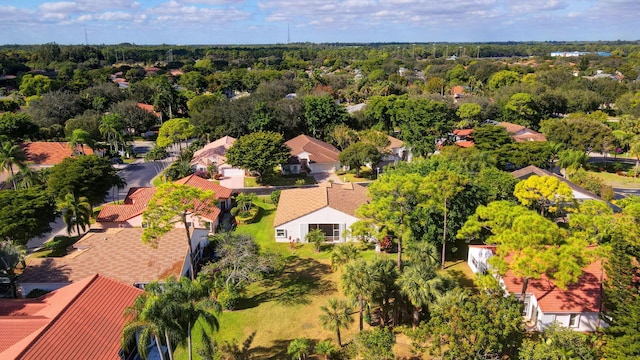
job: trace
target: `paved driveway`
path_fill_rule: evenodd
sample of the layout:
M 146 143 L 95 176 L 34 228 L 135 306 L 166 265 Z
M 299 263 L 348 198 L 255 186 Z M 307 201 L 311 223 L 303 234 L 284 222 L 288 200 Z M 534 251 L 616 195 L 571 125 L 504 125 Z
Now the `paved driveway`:
M 338 176 L 334 173 L 314 173 L 309 175 L 313 176 L 317 183 L 321 184 L 322 183 L 329 182 L 329 180 L 333 180 L 332 181 L 337 184 L 341 184 L 345 182 Z
M 230 189 L 239 189 L 244 188 L 244 176 L 242 175 L 238 175 L 236 176 L 230 176 L 220 179 L 220 185 Z

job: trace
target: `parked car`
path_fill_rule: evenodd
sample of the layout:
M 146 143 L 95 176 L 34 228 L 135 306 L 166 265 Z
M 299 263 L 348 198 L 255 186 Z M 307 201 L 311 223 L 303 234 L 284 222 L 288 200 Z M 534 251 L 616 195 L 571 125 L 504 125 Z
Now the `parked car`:
M 114 157 L 110 159 L 111 164 L 122 164 L 124 163 L 122 159 L 123 158 L 116 157 Z

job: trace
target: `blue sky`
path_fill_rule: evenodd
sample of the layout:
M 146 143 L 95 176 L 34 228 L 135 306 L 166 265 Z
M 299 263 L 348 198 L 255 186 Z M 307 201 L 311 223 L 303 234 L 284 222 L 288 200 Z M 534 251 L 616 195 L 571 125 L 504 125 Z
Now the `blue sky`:
M 323 0 L 98 0 L 54 1 L 29 0 L 0 0 L 0 44 L 37 44 L 51 42 L 62 44 L 81 44 L 85 42 L 85 29 L 89 44 L 114 44 L 124 42 L 139 44 L 263 44 L 287 43 L 287 27 L 291 42 L 457 42 L 575 40 L 640 40 L 640 34 L 637 20 L 640 13 L 640 0 L 345 0 L 339 1 Z

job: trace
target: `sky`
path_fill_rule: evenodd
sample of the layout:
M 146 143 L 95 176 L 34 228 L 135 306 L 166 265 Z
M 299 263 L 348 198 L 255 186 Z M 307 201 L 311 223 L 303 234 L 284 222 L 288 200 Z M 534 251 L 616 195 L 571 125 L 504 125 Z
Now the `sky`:
M 125 42 L 142 45 L 149 44 L 281 44 L 289 42 L 337 43 L 398 42 L 409 43 L 456 42 L 640 40 L 640 28 L 637 21 L 640 12 L 640 0 L 344 0 L 340 1 L 324 0 L 91 0 L 61 1 L 25 0 L 0 0 L 0 44 L 40 44 L 50 42 L 61 44 L 116 44 Z

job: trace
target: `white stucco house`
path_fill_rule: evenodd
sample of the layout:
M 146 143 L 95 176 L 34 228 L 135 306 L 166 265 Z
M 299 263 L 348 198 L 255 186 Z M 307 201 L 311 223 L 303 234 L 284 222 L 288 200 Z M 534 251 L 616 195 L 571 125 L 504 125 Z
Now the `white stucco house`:
M 244 169 L 232 166 L 226 162 L 226 151 L 232 146 L 236 139 L 230 136 L 225 136 L 206 145 L 201 149 L 196 151 L 193 156 L 191 162 L 192 169 L 197 172 L 206 172 L 210 166 L 214 166 L 217 168 L 217 172 L 224 177 L 239 176 L 244 176 L 245 172 Z
M 275 237 L 277 242 L 304 242 L 306 234 L 312 229 L 320 229 L 324 232 L 326 242 L 342 242 L 350 240 L 346 235 L 345 231 L 359 219 L 355 214 L 356 209 L 370 200 L 367 194 L 367 187 L 351 183 L 337 185 L 329 183 L 326 186 L 290 189 L 282 191 L 274 220 Z
M 317 139 L 304 135 L 300 135 L 284 143 L 291 149 L 291 155 L 286 163 L 281 165 L 282 173 L 286 175 L 289 174 L 299 174 L 304 172 L 313 173 L 333 173 L 340 167 L 339 154 L 339 150 L 332 145 Z
M 531 329 L 541 331 L 555 322 L 564 327 L 583 332 L 595 332 L 599 327 L 603 327 L 607 324 L 599 319 L 602 298 L 601 287 L 603 275 L 601 263 L 598 261 L 586 266 L 579 281 L 563 290 L 559 288 L 549 279 L 543 275 L 540 279 L 531 279 L 528 284 L 524 301 L 523 317 Z M 468 264 L 473 273 L 483 273 L 490 272 L 490 266 L 488 261 L 495 253 L 496 247 L 492 245 L 469 245 Z M 520 299 L 522 290 L 522 280 L 509 271 L 503 276 L 497 276 L 506 293 L 511 293 Z

